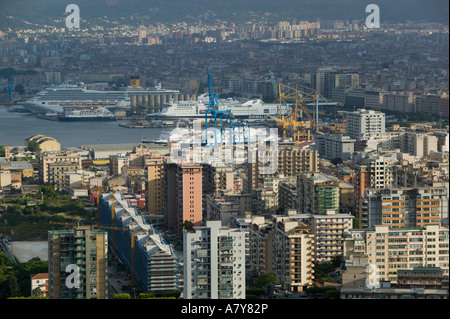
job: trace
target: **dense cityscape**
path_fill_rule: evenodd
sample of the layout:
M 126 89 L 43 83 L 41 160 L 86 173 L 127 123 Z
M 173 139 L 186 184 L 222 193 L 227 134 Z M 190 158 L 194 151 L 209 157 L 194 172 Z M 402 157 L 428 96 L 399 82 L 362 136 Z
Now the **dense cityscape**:
M 372 299 L 448 299 L 449 295 L 449 52 L 448 21 L 382 20 L 379 28 L 368 27 L 364 10 L 351 19 L 315 18 L 254 11 L 231 18 L 212 9 L 188 14 L 185 20 L 160 22 L 136 13 L 126 18 L 106 15 L 90 20 L 81 13 L 80 26 L 71 29 L 62 8 L 61 15 L 44 20 L 1 14 L 0 25 L 0 299 L 251 299 L 258 302 L 242 313 L 268 310 L 263 300 Z M 152 16 L 162 12 L 156 6 L 149 9 Z M 202 309 L 182 309 L 192 314 Z

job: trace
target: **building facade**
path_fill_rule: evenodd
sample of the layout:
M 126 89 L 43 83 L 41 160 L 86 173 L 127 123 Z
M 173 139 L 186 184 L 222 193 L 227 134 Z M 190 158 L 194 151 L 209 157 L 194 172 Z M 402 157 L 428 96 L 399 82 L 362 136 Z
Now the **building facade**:
M 184 278 L 184 288 L 183 297 L 186 299 L 245 299 L 245 233 L 239 229 L 234 229 L 222 226 L 220 221 L 207 221 L 205 226 L 199 226 L 192 229 L 184 229 L 183 234 Z
M 48 238 L 48 279 L 48 293 L 49 299 L 108 299 L 108 239 L 106 230 L 93 229 L 87 226 L 79 226 L 69 230 L 55 230 L 49 231 Z M 77 285 L 75 279 L 72 281 L 69 277 L 74 269 L 77 269 L 79 285 Z

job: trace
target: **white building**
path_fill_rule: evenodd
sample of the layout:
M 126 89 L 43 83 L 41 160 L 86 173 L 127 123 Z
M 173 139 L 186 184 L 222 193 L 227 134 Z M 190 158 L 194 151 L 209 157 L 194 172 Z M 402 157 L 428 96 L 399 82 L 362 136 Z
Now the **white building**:
M 315 147 L 318 151 L 320 157 L 325 159 L 332 160 L 336 158 L 340 158 L 344 161 L 350 160 L 353 156 L 355 143 L 356 141 L 348 136 L 341 134 L 327 134 L 323 135 L 314 135 Z
M 346 132 L 351 138 L 358 139 L 362 137 L 367 136 L 373 133 L 385 133 L 385 114 L 381 112 L 372 110 L 361 109 L 354 112 L 347 112 Z
M 221 221 L 207 221 L 205 226 L 193 227 L 193 230 L 183 230 L 184 280 L 184 286 L 183 297 L 186 299 L 245 299 L 245 232 L 239 229 L 234 229 L 227 227 L 223 227 Z

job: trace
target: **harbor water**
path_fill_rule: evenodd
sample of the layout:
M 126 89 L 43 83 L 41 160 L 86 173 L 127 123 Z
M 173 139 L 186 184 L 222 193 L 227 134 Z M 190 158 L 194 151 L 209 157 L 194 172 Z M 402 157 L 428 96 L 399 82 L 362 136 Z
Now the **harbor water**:
M 124 121 L 100 122 L 70 122 L 50 121 L 45 119 L 37 118 L 36 115 L 30 113 L 8 112 L 8 106 L 4 105 L 0 105 L 0 145 L 19 146 L 24 146 L 24 140 L 34 135 L 39 134 L 55 138 L 60 143 L 62 148 L 71 147 L 78 147 L 82 145 L 105 144 L 138 143 L 142 142 L 142 138 L 149 139 L 157 139 L 161 133 L 162 128 L 130 128 L 118 126 Z

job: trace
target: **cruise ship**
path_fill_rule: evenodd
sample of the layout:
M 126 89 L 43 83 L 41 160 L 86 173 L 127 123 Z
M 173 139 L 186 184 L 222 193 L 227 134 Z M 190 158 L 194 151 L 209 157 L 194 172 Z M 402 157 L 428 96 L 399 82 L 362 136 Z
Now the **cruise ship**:
M 129 86 L 121 90 L 93 90 L 89 89 L 82 83 L 78 84 L 63 84 L 58 86 L 45 88 L 34 97 L 21 104 L 28 110 L 33 113 L 49 113 L 47 112 L 62 114 L 65 107 L 85 107 L 87 106 L 113 108 L 126 108 L 130 107 L 130 95 L 155 94 L 179 94 L 178 90 L 169 90 L 163 89 L 159 86 L 149 89 L 145 89 L 141 87 L 135 87 Z
M 227 99 L 217 106 L 217 111 L 229 111 L 233 115 L 235 119 L 245 119 L 249 120 L 264 119 L 268 116 L 276 116 L 280 108 L 280 110 L 282 115 L 287 115 L 289 109 L 286 104 L 268 104 L 259 99 L 253 99 L 243 103 L 233 99 Z M 189 101 L 170 101 L 164 104 L 162 112 L 147 114 L 148 119 L 161 120 L 188 119 L 194 119 L 205 118 L 205 113 L 208 108 L 209 98 L 208 92 L 199 96 L 197 100 Z

